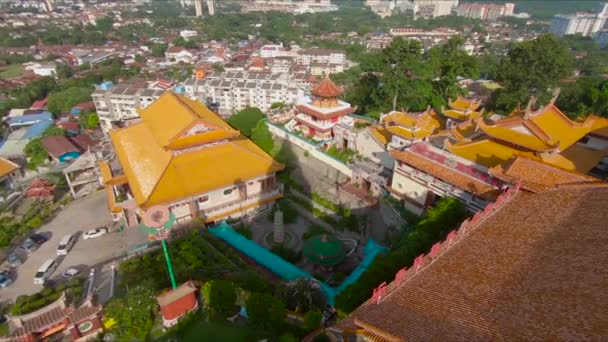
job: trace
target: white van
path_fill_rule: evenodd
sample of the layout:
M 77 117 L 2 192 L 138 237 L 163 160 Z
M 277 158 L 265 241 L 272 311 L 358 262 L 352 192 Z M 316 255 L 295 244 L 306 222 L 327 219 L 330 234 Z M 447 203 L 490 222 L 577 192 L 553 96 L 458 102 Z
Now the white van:
M 56 260 L 51 258 L 51 259 L 46 260 L 36 273 L 34 279 L 34 284 L 40 285 L 44 284 L 44 283 L 49 276 L 55 271 L 58 265 L 56 261 Z
M 76 236 L 72 234 L 68 234 L 63 237 L 58 246 L 57 251 L 57 255 L 61 256 L 62 255 L 67 255 L 68 253 L 72 248 L 76 241 Z

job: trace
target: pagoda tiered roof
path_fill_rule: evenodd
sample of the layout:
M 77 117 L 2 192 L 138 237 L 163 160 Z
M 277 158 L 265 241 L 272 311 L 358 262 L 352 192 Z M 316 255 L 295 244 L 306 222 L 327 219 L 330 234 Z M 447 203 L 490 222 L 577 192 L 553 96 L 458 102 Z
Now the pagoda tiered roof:
M 337 86 L 329 77 L 327 77 L 311 90 L 311 93 L 316 96 L 327 98 L 333 98 L 341 96 L 343 92 L 342 88 Z

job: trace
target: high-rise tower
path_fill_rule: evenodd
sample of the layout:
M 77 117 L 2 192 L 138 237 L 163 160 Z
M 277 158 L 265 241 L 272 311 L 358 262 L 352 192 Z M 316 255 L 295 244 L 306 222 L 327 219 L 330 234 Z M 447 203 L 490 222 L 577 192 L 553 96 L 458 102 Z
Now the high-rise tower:
M 207 0 L 207 4 L 209 15 L 212 16 L 215 14 L 215 0 Z
M 202 0 L 196 0 L 194 1 L 195 5 L 195 12 L 197 17 L 201 17 L 203 9 Z

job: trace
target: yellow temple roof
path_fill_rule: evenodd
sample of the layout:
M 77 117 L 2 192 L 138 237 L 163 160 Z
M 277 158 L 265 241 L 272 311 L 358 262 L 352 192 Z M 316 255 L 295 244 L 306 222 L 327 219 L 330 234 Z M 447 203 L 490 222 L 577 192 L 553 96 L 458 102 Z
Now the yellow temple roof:
M 479 128 L 488 135 L 499 140 L 536 151 L 548 151 L 553 149 L 557 149 L 563 151 L 578 141 L 590 132 L 608 127 L 608 119 L 591 115 L 586 118 L 584 122 L 576 122 L 571 120 L 552 103 L 536 111 L 526 114 L 526 111 L 518 110 L 514 111 L 510 117 L 497 121 L 494 125 L 485 124 L 482 120 L 478 120 Z
M 481 105 L 481 103 L 479 102 L 464 98 L 460 96 L 459 95 L 455 101 L 448 100 L 448 105 L 453 109 L 460 111 L 474 111 L 478 109 Z
M 477 125 L 475 121 L 471 120 L 467 120 L 457 125 L 453 125 L 450 129 L 450 133 L 458 140 L 461 140 L 469 137 L 475 133 L 476 131 Z
M 472 120 L 481 117 L 482 113 L 477 111 L 463 111 L 450 109 L 446 110 L 445 109 L 441 112 L 446 116 L 460 121 L 465 120 Z
M 430 135 L 442 126 L 442 123 L 434 110 L 429 108 L 425 112 L 419 113 L 413 113 L 393 111 L 382 118 L 381 122 L 387 131 L 407 139 L 422 139 Z
M 379 126 L 377 127 L 372 127 L 370 128 L 370 132 L 372 135 L 381 145 L 386 146 L 391 140 L 391 133 L 384 128 L 384 127 Z
M 175 94 L 171 92 L 166 92 L 155 101 L 153 106 L 138 110 L 139 114 L 154 138 L 160 146 L 173 148 L 183 146 L 185 142 L 175 142 L 184 138 L 184 134 L 190 129 L 198 125 L 200 125 L 215 133 L 212 135 L 207 132 L 200 134 L 195 138 L 200 143 L 210 142 L 219 136 L 224 137 L 238 136 L 238 131 L 235 130 L 218 116 L 201 103 Z M 189 140 L 194 140 L 191 136 Z
M 3 177 L 18 169 L 19 167 L 18 165 L 7 159 L 0 157 L 0 177 Z
M 233 136 L 215 144 L 199 143 L 206 139 L 187 137 L 182 146 L 201 145 L 192 150 L 177 153 L 165 148 L 163 144 L 171 145 L 172 138 L 191 127 L 193 122 L 202 119 L 203 125 L 218 127 L 220 131 L 230 132 L 231 128 L 217 116 L 202 105 L 172 93 L 170 97 L 165 95 L 144 110 L 151 114 L 142 116 L 142 122 L 126 128 L 111 131 L 110 136 L 136 202 L 140 207 L 147 208 L 154 205 L 171 203 L 186 199 L 215 189 L 219 189 L 284 169 L 283 165 L 276 162 L 252 142 L 242 136 Z M 204 114 L 191 120 L 187 120 L 188 111 Z M 165 113 L 179 113 L 173 123 L 174 116 Z M 161 127 L 166 127 L 169 133 L 161 132 Z M 206 110 L 200 112 L 201 107 Z M 170 148 L 177 148 L 175 144 Z M 164 111 L 165 115 L 159 115 Z

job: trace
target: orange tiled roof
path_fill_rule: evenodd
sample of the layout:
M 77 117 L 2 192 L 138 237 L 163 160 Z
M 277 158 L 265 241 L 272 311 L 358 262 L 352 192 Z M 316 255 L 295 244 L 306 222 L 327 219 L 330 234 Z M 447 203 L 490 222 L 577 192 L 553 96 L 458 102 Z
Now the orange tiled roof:
M 463 173 L 458 172 L 446 166 L 442 165 L 410 151 L 408 149 L 401 151 L 394 150 L 390 152 L 394 158 L 416 168 L 457 187 L 465 190 L 485 199 L 492 200 L 496 198 L 500 194 L 500 190 L 491 185 L 474 178 Z
M 506 182 L 513 183 L 520 181 L 523 188 L 536 193 L 541 193 L 555 188 L 556 185 L 590 183 L 602 183 L 601 180 L 579 173 L 572 172 L 560 169 L 538 161 L 523 157 L 517 157 L 501 166 L 497 166 L 489 170 L 490 174 Z
M 475 225 L 467 226 L 465 234 L 462 227 L 454 242 L 437 257 L 400 285 L 394 282 L 386 286 L 391 290 L 378 304 L 370 299 L 337 325 L 338 330 L 351 330 L 362 328 L 358 321 L 407 341 L 527 341 L 540 340 L 563 341 L 600 340 L 608 336 L 606 309 L 608 301 L 608 258 L 605 205 L 608 201 L 608 186 L 565 186 L 542 194 L 519 191 L 507 202 Z
M 339 97 L 344 92 L 341 88 L 337 86 L 328 77 L 323 80 L 315 87 L 310 91 L 313 95 L 321 97 Z
M 19 167 L 18 165 L 7 159 L 0 157 L 0 177 L 3 177 L 18 169 Z

